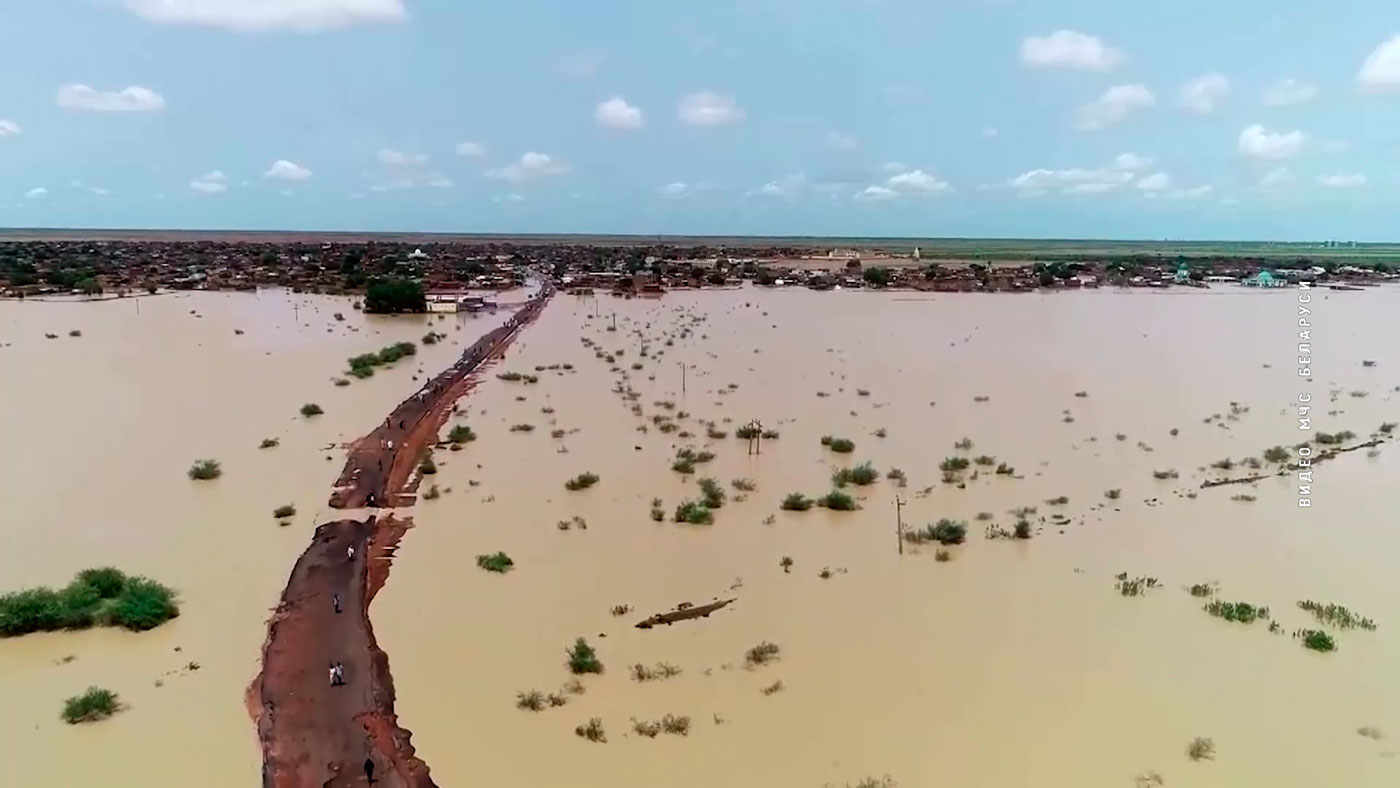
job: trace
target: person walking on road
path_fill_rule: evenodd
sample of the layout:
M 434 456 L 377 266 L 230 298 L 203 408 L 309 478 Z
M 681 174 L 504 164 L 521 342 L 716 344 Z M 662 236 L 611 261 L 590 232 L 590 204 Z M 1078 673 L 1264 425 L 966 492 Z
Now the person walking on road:
M 336 686 L 337 682 L 337 674 L 336 667 L 333 662 L 329 667 L 329 680 L 331 686 Z
M 340 598 L 338 594 L 333 594 L 333 600 L 332 598 L 334 612 L 338 614 L 342 611 Z
M 355 555 L 355 549 L 353 544 L 348 546 L 347 547 L 347 557 L 349 561 L 353 562 Z
M 368 783 L 372 784 L 376 782 L 373 776 L 375 766 L 372 758 L 367 757 L 364 763 L 364 769 Z

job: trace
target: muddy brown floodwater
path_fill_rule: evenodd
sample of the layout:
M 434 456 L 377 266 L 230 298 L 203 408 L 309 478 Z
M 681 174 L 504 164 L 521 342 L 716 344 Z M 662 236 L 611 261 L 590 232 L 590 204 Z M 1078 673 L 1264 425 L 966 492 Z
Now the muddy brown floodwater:
M 444 424 L 469 424 L 479 437 L 459 450 L 435 449 L 441 498 L 416 501 L 388 583 L 373 582 L 378 555 L 368 552 L 373 642 L 392 658 L 393 710 L 436 785 L 837 786 L 888 773 L 901 785 L 982 788 L 1164 785 L 1381 788 L 1400 784 L 1400 583 L 1396 444 L 1345 452 L 1317 467 L 1306 510 L 1290 475 L 1202 489 L 1203 481 L 1254 472 L 1208 466 L 1298 442 L 1296 395 L 1312 393 L 1314 430 L 1353 430 L 1363 444 L 1382 423 L 1400 421 L 1400 353 L 1392 339 L 1400 289 L 1314 293 L 1313 382 L 1297 377 L 1296 292 L 1243 290 L 996 295 L 734 290 L 669 293 L 658 301 L 558 296 Z M 365 318 L 334 299 L 268 294 L 197 294 L 118 305 L 0 304 L 1 431 L 28 450 L 0 455 L 4 587 L 62 583 L 82 566 L 111 563 L 181 588 L 181 618 L 140 636 L 105 629 L 0 640 L 0 740 L 13 746 L 5 783 L 252 786 L 260 779 L 260 750 L 240 699 L 257 666 L 267 618 L 317 527 L 371 514 L 322 506 L 349 459 L 344 450 L 504 318 Z M 420 335 L 432 325 L 451 338 L 346 389 L 329 385 L 346 357 Z M 779 510 L 787 493 L 826 494 L 833 470 L 869 461 L 880 472 L 852 512 Z M 1377 621 L 1377 631 L 1331 629 L 1341 648 L 1330 655 L 1303 650 L 1291 631 L 1318 625 L 1296 601 L 1337 602 Z M 93 683 L 119 691 L 131 708 L 103 724 L 69 727 L 56 718 L 61 700 Z M 968 521 L 968 539 L 938 562 L 933 544 L 896 549 L 895 497 L 910 528 L 947 518 Z M 1284 632 L 1211 618 L 1184 586 L 1217 582 L 1221 599 L 1267 605 Z M 699 497 L 698 477 L 713 477 L 729 493 L 708 527 L 672 523 L 676 504 Z M 941 483 L 940 461 L 981 454 L 1016 467 L 1015 477 L 965 471 L 962 486 Z M 606 668 L 569 693 L 565 649 L 582 635 Z M 634 626 L 651 615 L 733 598 L 709 615 L 645 629 Z M 987 527 L 1013 528 L 1012 508 L 1034 506 L 1032 540 L 986 539 Z M 669 714 L 690 716 L 688 735 L 639 736 L 632 725 Z M 732 431 L 755 417 L 780 434 L 755 457 Z M 219 457 L 226 476 L 206 486 L 183 478 L 190 460 Z M 1161 588 L 1130 598 L 1113 590 L 1116 573 L 1160 578 Z M 559 693 L 564 705 L 536 712 L 517 709 L 517 692 Z M 680 447 L 715 453 L 689 477 L 670 469 Z M 515 562 L 505 575 L 478 570 L 475 557 L 502 550 Z M 781 646 L 776 660 L 750 667 L 744 653 L 764 640 Z M 1191 762 L 1185 747 L 1197 735 L 1214 740 L 1215 760 Z M 673 678 L 634 681 L 632 665 L 679 667 Z M 290 528 L 277 528 L 270 509 L 291 501 L 301 510 Z M 605 745 L 574 735 L 595 716 L 608 732 Z M 563 482 L 588 470 L 600 476 L 592 488 L 566 492 Z M 328 572 L 363 572 L 329 546 Z M 849 456 L 821 447 L 825 434 L 856 442 Z M 309 421 L 295 414 L 302 401 L 320 401 L 327 415 Z M 497 379 L 508 370 L 537 376 L 538 383 Z M 283 439 L 273 451 L 254 448 L 264 435 Z M 884 476 L 892 466 L 905 471 L 907 487 Z

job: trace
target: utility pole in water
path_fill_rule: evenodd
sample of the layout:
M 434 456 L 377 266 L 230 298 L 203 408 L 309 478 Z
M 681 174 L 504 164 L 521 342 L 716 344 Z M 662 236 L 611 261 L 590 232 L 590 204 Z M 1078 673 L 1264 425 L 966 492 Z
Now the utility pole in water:
M 899 496 L 896 496 L 895 503 L 896 508 L 897 534 L 898 552 L 902 557 L 903 551 L 902 507 L 906 504 Z
M 682 374 L 682 389 L 683 395 L 686 391 L 686 373 L 687 365 L 683 362 L 677 362 L 681 370 Z

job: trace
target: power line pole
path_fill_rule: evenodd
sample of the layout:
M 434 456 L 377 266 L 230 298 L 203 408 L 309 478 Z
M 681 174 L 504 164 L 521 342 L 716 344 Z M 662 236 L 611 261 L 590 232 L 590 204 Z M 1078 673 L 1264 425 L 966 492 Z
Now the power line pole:
M 687 365 L 683 362 L 677 362 L 681 370 L 682 374 L 682 389 L 683 395 L 686 391 L 686 373 Z
M 896 508 L 897 530 L 897 540 L 899 556 L 903 554 L 903 538 L 902 515 L 902 508 L 905 504 L 905 501 L 896 495 L 895 504 Z

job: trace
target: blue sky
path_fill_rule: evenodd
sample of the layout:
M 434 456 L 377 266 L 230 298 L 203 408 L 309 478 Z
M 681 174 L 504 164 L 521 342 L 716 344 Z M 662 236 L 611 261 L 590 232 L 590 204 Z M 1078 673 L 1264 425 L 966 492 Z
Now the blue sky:
M 593 0 L 37 0 L 0 6 L 0 226 L 726 234 L 1394 240 L 1400 161 L 1400 7 L 1380 0 L 1184 0 L 1154 4 L 1099 0 Z

